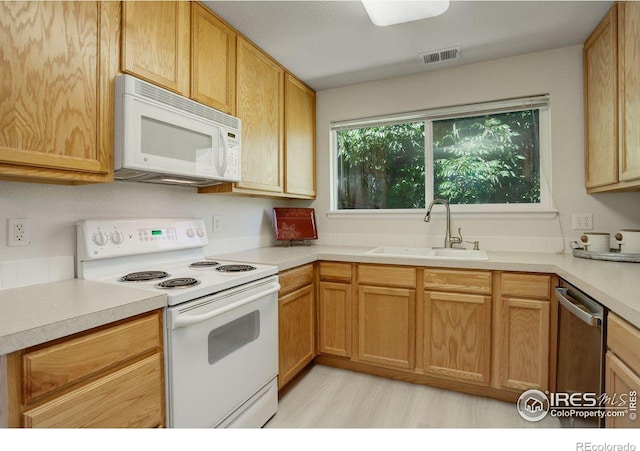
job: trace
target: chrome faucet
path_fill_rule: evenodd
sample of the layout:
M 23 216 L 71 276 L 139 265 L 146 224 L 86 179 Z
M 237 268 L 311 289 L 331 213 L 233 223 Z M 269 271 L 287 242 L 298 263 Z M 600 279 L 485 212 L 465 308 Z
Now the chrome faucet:
M 446 210 L 446 229 L 444 241 L 444 248 L 452 248 L 454 245 L 463 243 L 463 238 L 461 232 L 461 228 L 458 228 L 458 232 L 459 236 L 455 237 L 451 237 L 451 231 L 450 208 L 449 204 L 446 200 L 437 198 L 433 200 L 428 207 L 424 220 L 426 222 L 430 222 L 431 217 L 431 213 L 432 207 L 436 204 L 441 204 L 445 206 Z

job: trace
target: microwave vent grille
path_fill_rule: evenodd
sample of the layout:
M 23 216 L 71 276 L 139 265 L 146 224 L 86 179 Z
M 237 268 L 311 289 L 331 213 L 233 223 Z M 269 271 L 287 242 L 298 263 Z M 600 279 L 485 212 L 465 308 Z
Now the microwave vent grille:
M 136 80 L 135 87 L 136 94 L 143 96 L 147 98 L 181 110 L 216 122 L 223 125 L 236 129 L 240 129 L 240 121 L 239 119 L 214 109 L 185 98 L 176 94 L 171 93 L 163 89 L 157 88 L 152 85 Z

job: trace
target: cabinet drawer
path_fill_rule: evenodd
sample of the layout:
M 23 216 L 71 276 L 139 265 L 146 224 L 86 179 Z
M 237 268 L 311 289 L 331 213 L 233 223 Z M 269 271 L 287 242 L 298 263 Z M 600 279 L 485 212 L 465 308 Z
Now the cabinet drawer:
M 412 268 L 391 266 L 367 265 L 358 265 L 358 283 L 366 285 L 382 285 L 386 287 L 399 287 L 416 288 L 416 269 Z
M 24 427 L 70 428 L 87 427 L 163 427 L 164 409 L 164 386 L 162 378 L 162 355 L 157 353 L 91 383 L 33 409 L 23 412 Z
M 320 280 L 325 281 L 333 281 L 349 283 L 351 282 L 352 276 L 351 264 L 349 263 L 325 262 L 321 262 L 319 268 L 320 276 Z
M 640 330 L 639 330 L 624 320 L 612 313 L 611 312 L 608 317 L 607 346 L 614 354 L 631 368 L 635 373 L 640 374 L 640 355 L 637 350 L 640 349 Z
M 502 294 L 506 296 L 545 298 L 549 299 L 550 295 L 551 277 L 547 275 L 525 274 L 519 273 L 504 273 L 502 276 Z
M 61 388 L 146 352 L 159 349 L 161 341 L 161 312 L 157 311 L 149 315 L 121 323 L 106 329 L 102 329 L 24 354 L 22 362 L 25 382 L 24 399 L 25 405 L 37 397 Z
M 280 295 L 283 295 L 302 287 L 313 283 L 313 264 L 309 264 L 286 271 L 279 274 L 279 281 L 281 286 Z
M 424 288 L 427 290 L 448 291 L 486 294 L 490 294 L 492 290 L 491 286 L 492 276 L 489 271 L 473 271 L 451 270 L 429 269 L 424 271 Z

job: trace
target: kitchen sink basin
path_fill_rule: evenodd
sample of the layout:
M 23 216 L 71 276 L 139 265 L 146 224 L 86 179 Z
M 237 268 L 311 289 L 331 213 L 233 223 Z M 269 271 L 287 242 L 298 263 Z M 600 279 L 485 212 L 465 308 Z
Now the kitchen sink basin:
M 430 259 L 472 260 L 489 260 L 486 252 L 482 250 L 473 250 L 449 248 L 424 248 L 402 247 L 379 247 L 366 252 L 366 254 L 394 257 L 408 257 Z

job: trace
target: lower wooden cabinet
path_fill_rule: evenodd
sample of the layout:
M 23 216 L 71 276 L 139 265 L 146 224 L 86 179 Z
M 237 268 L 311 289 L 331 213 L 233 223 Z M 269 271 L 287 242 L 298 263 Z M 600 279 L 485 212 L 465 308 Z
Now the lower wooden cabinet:
M 640 422 L 637 398 L 640 391 L 640 355 L 637 351 L 640 347 L 640 330 L 636 328 L 611 312 L 608 317 L 607 340 L 608 349 L 605 362 L 605 391 L 610 398 L 616 394 L 616 398 L 621 400 L 623 395 L 627 401 L 629 409 L 624 416 L 607 416 L 604 424 L 608 428 L 640 428 Z
M 555 366 L 551 367 L 550 363 L 555 361 L 555 339 L 555 333 L 552 334 L 551 324 L 557 324 L 557 304 L 551 300 L 552 277 L 545 274 L 503 273 L 500 277 L 500 295 L 495 309 L 496 331 L 496 340 L 494 348 L 496 367 L 496 376 L 494 384 L 497 388 L 521 392 L 528 389 L 551 390 L 551 373 L 555 373 Z
M 320 281 L 319 286 L 318 315 L 319 333 L 319 353 L 345 357 L 350 357 L 351 353 L 351 284 Z
M 6 356 L 8 427 L 80 428 L 85 427 L 115 428 L 124 427 L 163 427 L 165 422 L 162 329 L 162 310 L 153 312 L 21 351 Z
M 308 364 L 312 361 L 316 354 L 315 323 L 314 268 L 312 264 L 290 270 L 280 274 L 280 281 L 281 287 L 279 302 L 279 373 L 278 382 L 279 388 L 284 386 Z
M 491 344 L 491 297 L 482 295 L 426 291 L 424 297 L 423 318 L 421 332 L 425 372 L 464 381 L 488 385 L 490 380 Z
M 358 286 L 358 315 L 357 322 L 358 334 L 357 361 L 408 369 L 413 368 L 414 364 L 415 330 L 415 290 L 396 288 L 365 286 Z

